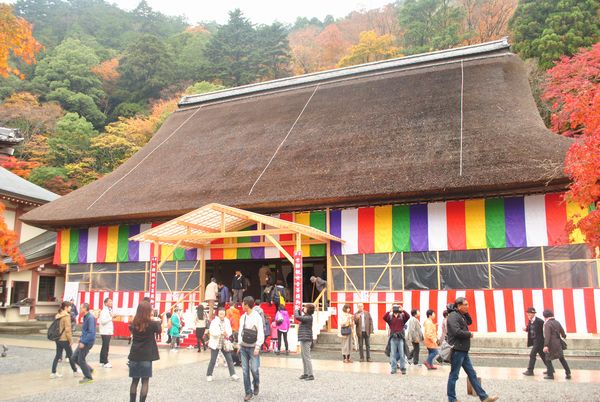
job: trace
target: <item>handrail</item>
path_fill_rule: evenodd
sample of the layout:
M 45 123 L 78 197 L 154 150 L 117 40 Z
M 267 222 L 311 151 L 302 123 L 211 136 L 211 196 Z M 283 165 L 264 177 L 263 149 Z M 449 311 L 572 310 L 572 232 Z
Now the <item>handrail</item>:
M 314 301 L 313 303 L 316 307 L 318 310 L 319 306 L 319 303 L 320 299 L 324 299 L 324 295 L 327 290 L 327 288 L 324 288 L 317 297 Z M 322 309 L 319 311 L 325 311 L 326 309 L 325 303 L 323 301 L 322 305 Z

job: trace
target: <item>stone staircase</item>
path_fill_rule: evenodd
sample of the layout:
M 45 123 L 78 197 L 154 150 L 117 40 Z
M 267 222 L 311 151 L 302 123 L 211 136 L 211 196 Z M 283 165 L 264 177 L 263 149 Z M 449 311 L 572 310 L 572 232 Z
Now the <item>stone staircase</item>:
M 12 322 L 0 323 L 0 334 L 11 335 L 23 335 L 38 334 L 42 333 L 45 334 L 47 330 L 49 324 L 45 322 L 33 321 L 23 321 L 21 322 Z

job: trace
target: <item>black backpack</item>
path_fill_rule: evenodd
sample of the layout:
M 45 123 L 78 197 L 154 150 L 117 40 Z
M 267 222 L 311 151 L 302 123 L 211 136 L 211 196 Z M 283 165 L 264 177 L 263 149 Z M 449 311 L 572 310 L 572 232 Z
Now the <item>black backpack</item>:
M 60 318 L 54 320 L 48 329 L 47 334 L 48 341 L 49 340 L 54 341 L 58 341 L 64 331 L 60 331 Z

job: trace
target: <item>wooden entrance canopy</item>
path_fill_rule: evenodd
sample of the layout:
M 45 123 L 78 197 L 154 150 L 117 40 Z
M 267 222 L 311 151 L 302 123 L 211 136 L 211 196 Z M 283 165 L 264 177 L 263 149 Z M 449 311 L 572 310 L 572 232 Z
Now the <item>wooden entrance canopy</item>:
M 293 264 L 293 258 L 282 246 L 294 245 L 297 250 L 304 244 L 326 244 L 331 241 L 345 243 L 342 239 L 318 229 L 305 225 L 284 220 L 216 203 L 212 203 L 129 238 L 133 241 L 146 242 L 177 247 L 206 249 L 215 248 L 232 248 L 241 247 L 237 244 L 211 244 L 216 239 L 252 236 L 261 236 L 260 242 L 243 243 L 242 247 L 263 247 L 273 245 Z M 290 234 L 295 235 L 295 241 L 278 241 L 273 235 Z M 241 230 L 253 225 L 257 225 L 255 230 Z

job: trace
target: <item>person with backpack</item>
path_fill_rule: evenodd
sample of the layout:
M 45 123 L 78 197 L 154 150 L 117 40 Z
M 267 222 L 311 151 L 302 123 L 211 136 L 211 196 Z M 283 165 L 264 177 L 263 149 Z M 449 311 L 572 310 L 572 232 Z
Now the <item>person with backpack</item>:
M 111 338 L 114 332 L 114 326 L 113 321 L 114 315 L 112 307 L 113 303 L 112 299 L 106 298 L 104 301 L 104 306 L 99 317 L 99 330 L 102 341 L 102 345 L 100 355 L 100 365 L 105 368 L 112 368 L 112 364 L 108 360 L 108 356 Z
M 62 374 L 56 372 L 57 366 L 64 350 L 67 358 L 69 359 L 69 363 L 74 373 L 77 373 L 77 370 L 74 359 L 72 357 L 73 353 L 71 347 L 72 339 L 71 316 L 71 303 L 67 302 L 62 302 L 56 315 L 54 321 L 48 329 L 48 339 L 54 341 L 56 345 L 56 354 L 53 361 L 50 378 L 52 379 L 62 377 Z
M 171 352 L 179 348 L 180 338 L 179 340 L 180 334 L 181 321 L 178 313 L 179 309 L 176 307 L 174 310 L 170 320 L 171 324 L 170 333 L 172 339 L 171 344 Z
M 547 372 L 543 379 L 554 379 L 554 373 L 555 371 L 552 362 L 552 360 L 558 359 L 565 370 L 565 379 L 571 379 L 571 372 L 568 364 L 564 357 L 563 349 L 566 349 L 566 344 L 562 338 L 566 338 L 566 334 L 561 324 L 555 319 L 552 311 L 548 309 L 543 311 L 543 315 L 545 322 L 543 327 L 544 341 L 544 346 L 543 351 L 546 355 L 546 360 Z
M 285 293 L 286 291 L 282 280 L 278 280 L 272 292 L 271 293 L 271 302 L 275 305 L 276 311 L 280 311 L 279 310 L 281 306 L 285 306 Z
M 152 315 L 152 308 L 150 303 L 144 300 L 138 305 L 135 317 L 129 326 L 129 329 L 132 335 L 132 342 L 129 355 L 128 354 L 129 377 L 133 379 L 130 388 L 130 402 L 136 402 L 137 388 L 141 378 L 140 402 L 145 402 L 149 387 L 149 380 L 152 376 L 152 362 L 160 359 L 155 335 L 161 332 L 161 321 L 153 320 Z
M 389 337 L 388 342 L 390 346 L 390 358 L 391 374 L 397 374 L 398 362 L 400 363 L 401 374 L 406 375 L 405 342 L 404 327 L 410 316 L 403 308 L 402 304 L 392 304 L 392 310 L 385 313 L 382 319 L 389 325 Z
M 247 296 L 243 301 L 243 305 L 244 313 L 240 320 L 240 330 L 239 334 L 240 352 L 242 363 L 245 395 L 244 400 L 247 401 L 258 395 L 260 382 L 259 374 L 260 358 L 259 352 L 264 340 L 264 322 L 259 312 L 254 309 L 254 298 Z M 251 382 L 250 374 L 252 374 L 253 381 Z
M 306 381 L 314 380 L 311 357 L 311 347 L 313 340 L 313 335 L 312 331 L 313 323 L 313 315 L 316 307 L 312 304 L 306 304 L 303 308 L 304 314 L 302 314 L 300 310 L 296 310 L 295 317 L 300 323 L 298 330 L 298 340 L 301 346 L 301 354 L 303 366 L 303 373 L 299 378 Z
M 94 315 L 90 310 L 88 302 L 81 305 L 81 312 L 84 316 L 83 318 L 82 331 L 78 345 L 78 347 L 74 353 L 72 358 L 80 368 L 84 376 L 83 380 L 80 380 L 80 384 L 85 384 L 93 382 L 92 374 L 94 370 L 86 363 L 86 358 L 89 352 L 95 343 L 96 333 L 96 319 Z
M 290 326 L 290 319 L 289 314 L 286 310 L 284 306 L 281 306 L 277 312 L 275 316 L 275 320 L 277 327 L 277 339 L 278 349 L 276 353 L 279 354 L 282 349 L 282 337 L 285 344 L 286 354 L 287 356 L 289 353 L 288 339 L 287 337 Z

